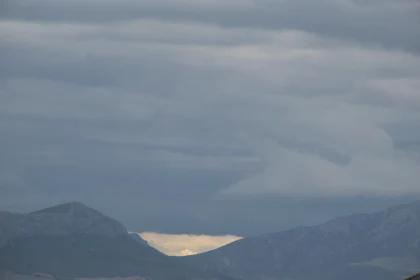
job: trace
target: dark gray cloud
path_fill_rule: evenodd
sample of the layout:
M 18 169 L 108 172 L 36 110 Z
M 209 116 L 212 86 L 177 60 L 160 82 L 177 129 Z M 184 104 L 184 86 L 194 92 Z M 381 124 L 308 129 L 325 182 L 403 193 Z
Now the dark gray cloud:
M 28 211 L 58 203 L 74 200 L 85 202 L 121 220 L 133 231 L 182 232 L 246 235 L 278 230 L 295 225 L 316 223 L 340 214 L 373 210 L 419 196 L 420 166 L 420 98 L 419 94 L 420 68 L 417 3 L 410 1 L 292 1 L 179 1 L 175 4 L 167 1 L 4 1 L 0 16 L 0 193 L 0 208 L 16 211 Z
M 273 1 L 269 0 L 251 1 L 179 1 L 175 2 L 163 0 L 155 1 L 135 1 L 129 0 L 117 1 L 99 1 L 95 0 L 66 2 L 49 0 L 41 2 L 37 1 L 25 0 L 23 1 L 7 1 L 1 16 L 6 19 L 71 22 L 95 22 L 110 23 L 120 21 L 143 19 L 151 19 L 167 21 L 194 22 L 217 25 L 230 28 L 261 28 L 278 30 L 285 29 L 295 29 L 330 37 L 351 40 L 361 43 L 370 43 L 385 47 L 399 48 L 416 52 L 420 52 L 419 31 L 420 20 L 419 15 L 420 6 L 417 1 L 397 1 L 393 0 L 377 1 L 336 1 L 332 0 L 312 1 L 307 0 L 291 1 Z

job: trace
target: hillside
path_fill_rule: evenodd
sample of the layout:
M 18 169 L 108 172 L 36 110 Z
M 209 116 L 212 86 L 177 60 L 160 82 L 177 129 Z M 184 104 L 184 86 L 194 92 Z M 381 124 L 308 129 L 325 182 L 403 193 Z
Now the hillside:
M 420 270 L 420 201 L 409 204 L 390 208 L 386 210 L 370 214 L 358 214 L 333 220 L 321 225 L 310 227 L 301 227 L 281 232 L 243 239 L 213 251 L 198 255 L 183 258 L 186 262 L 207 269 L 213 269 L 246 280 L 259 280 L 266 279 L 277 280 L 290 279 L 309 280 L 358 279 L 381 280 L 393 280 L 402 279 Z
M 127 277 L 132 276 L 149 277 L 153 280 L 169 280 L 207 279 L 222 280 L 228 279 L 216 273 L 205 272 L 188 266 L 176 259 L 168 257 L 151 247 L 139 237 L 130 235 L 121 223 L 104 215 L 97 211 L 79 203 L 69 203 L 26 214 L 17 214 L 4 212 L 0 213 L 0 270 L 29 275 L 36 273 L 49 274 L 56 278 L 94 278 Z

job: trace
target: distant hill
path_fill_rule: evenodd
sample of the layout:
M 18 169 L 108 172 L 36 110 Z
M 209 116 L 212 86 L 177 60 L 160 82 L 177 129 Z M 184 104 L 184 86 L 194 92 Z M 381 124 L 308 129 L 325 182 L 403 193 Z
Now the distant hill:
M 56 278 L 101 278 L 135 276 L 148 277 L 153 280 L 200 280 L 227 280 L 228 278 L 217 273 L 205 272 L 186 265 L 179 260 L 165 255 L 151 247 L 137 235 L 129 234 L 123 225 L 117 221 L 99 212 L 80 203 L 67 203 L 27 214 L 19 214 L 4 212 L 0 212 L 0 270 L 6 275 L 6 271 L 11 271 L 17 274 L 24 274 L 28 275 L 38 273 L 51 275 Z
M 332 220 L 322 225 L 309 227 L 301 227 L 277 233 L 268 234 L 256 237 L 245 238 L 210 252 L 183 258 L 188 263 L 206 269 L 211 269 L 246 280 L 334 280 L 338 279 L 343 280 L 365 279 L 374 280 L 400 280 L 420 271 L 420 201 L 409 204 L 390 208 L 386 210 L 370 214 L 358 214 Z

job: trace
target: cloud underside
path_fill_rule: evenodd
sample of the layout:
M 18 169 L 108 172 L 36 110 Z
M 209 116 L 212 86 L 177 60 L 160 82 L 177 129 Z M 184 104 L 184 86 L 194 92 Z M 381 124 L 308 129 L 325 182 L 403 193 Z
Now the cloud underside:
M 226 236 L 195 235 L 179 234 L 168 234 L 148 232 L 138 234 L 149 243 L 149 245 L 168 255 L 173 256 L 185 256 L 192 255 L 205 252 L 216 249 L 220 247 L 241 239 L 242 237 L 228 235 Z
M 236 173 L 239 179 L 226 185 L 214 185 L 210 196 L 225 199 L 241 196 L 253 197 L 263 195 L 326 197 L 365 195 L 370 196 L 395 196 L 419 194 L 420 170 L 419 144 L 420 140 L 420 73 L 418 4 L 414 1 L 317 1 L 226 1 L 181 1 L 177 4 L 164 1 L 124 1 L 59 1 L 6 1 L 0 23 L 0 113 L 1 149 L 7 161 L 2 162 L 2 184 L 32 189 L 31 182 L 25 182 L 19 172 L 29 166 L 124 170 L 131 166 L 190 171 L 215 170 Z M 194 248 L 183 248 L 195 252 Z

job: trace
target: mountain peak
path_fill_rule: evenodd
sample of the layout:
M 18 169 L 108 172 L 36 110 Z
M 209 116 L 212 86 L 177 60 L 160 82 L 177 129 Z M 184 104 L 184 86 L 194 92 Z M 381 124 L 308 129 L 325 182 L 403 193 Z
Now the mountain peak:
M 0 247 L 5 244 L 8 240 L 33 236 L 51 236 L 86 235 L 91 235 L 91 234 L 111 237 L 122 236 L 129 236 L 126 228 L 119 222 L 79 202 L 68 202 L 70 203 L 61 204 L 26 214 L 19 214 L 7 213 L 0 216 L 0 229 L 7 229 L 0 232 Z
M 79 202 L 70 202 L 26 214 L 0 213 L 0 279 L 44 279 L 43 275 L 52 275 L 47 279 L 112 279 L 152 279 L 157 280 L 168 279 L 225 280 L 232 279 L 215 273 L 193 268 L 161 253 L 147 244 L 138 234 L 129 234 L 121 223 Z
M 45 213 L 64 214 L 68 214 L 74 216 L 82 216 L 99 215 L 103 215 L 103 214 L 96 210 L 80 202 L 69 202 L 67 203 L 66 203 L 50 207 L 33 212 L 32 211 L 33 214 L 38 213 Z

